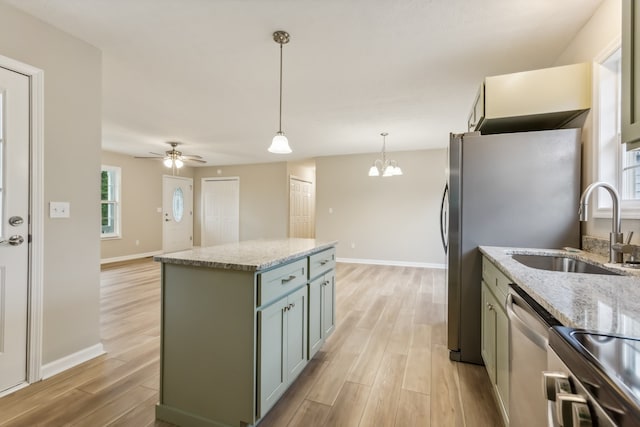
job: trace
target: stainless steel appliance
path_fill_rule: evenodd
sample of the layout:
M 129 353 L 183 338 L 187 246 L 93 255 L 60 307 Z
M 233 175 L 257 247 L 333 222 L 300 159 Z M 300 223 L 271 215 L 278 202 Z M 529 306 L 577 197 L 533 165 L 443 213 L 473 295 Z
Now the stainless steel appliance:
M 448 346 L 452 360 L 481 364 L 480 339 L 481 257 L 477 247 L 481 245 L 534 247 L 541 248 L 578 247 L 580 234 L 577 208 L 580 196 L 580 129 L 562 129 L 556 130 L 487 135 L 477 133 L 451 134 L 449 147 L 448 206 L 448 218 L 441 214 L 441 232 L 446 237 L 448 265 Z
M 509 425 L 523 427 L 547 427 L 547 419 L 540 416 L 546 412 L 547 402 L 545 397 L 541 395 L 538 386 L 541 373 L 547 369 L 547 346 L 550 327 L 560 325 L 558 321 L 516 285 L 512 284 L 509 290 L 506 307 L 509 320 L 509 352 L 510 356 L 509 371 Z
M 543 390 L 548 402 L 547 412 L 548 426 L 612 427 L 616 426 L 623 427 L 640 426 L 640 339 L 573 329 L 560 326 L 551 329 L 549 337 L 548 371 L 543 374 Z

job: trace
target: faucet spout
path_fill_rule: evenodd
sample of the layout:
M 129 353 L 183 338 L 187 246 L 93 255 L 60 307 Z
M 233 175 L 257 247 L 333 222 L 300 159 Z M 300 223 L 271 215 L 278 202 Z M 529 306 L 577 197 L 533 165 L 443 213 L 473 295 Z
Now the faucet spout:
M 610 262 L 622 262 L 622 254 L 614 249 L 614 244 L 623 242 L 623 236 L 621 232 L 621 212 L 619 195 L 616 189 L 606 182 L 594 182 L 588 186 L 582 194 L 580 199 L 579 210 L 579 221 L 587 221 L 588 217 L 588 202 L 591 195 L 595 189 L 601 187 L 608 191 L 612 200 L 612 231 L 610 235 Z

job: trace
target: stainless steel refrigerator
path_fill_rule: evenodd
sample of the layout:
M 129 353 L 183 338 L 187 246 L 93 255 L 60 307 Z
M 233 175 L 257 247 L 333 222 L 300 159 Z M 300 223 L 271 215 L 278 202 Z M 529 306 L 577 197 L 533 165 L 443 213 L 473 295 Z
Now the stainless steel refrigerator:
M 580 233 L 578 207 L 580 194 L 581 146 L 579 129 L 556 130 L 484 135 L 478 133 L 454 134 L 450 135 L 448 180 L 443 197 L 443 213 L 441 217 L 441 230 L 447 258 L 448 302 L 448 345 L 451 360 L 481 364 L 481 256 L 478 245 L 542 248 L 580 247 Z

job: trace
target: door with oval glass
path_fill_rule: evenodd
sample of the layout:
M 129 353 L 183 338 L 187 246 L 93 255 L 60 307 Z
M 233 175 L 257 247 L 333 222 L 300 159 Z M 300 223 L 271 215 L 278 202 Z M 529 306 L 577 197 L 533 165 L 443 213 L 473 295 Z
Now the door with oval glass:
M 0 67 L 0 393 L 27 381 L 27 323 L 29 248 L 28 238 L 29 226 L 29 117 L 29 77 Z
M 171 176 L 163 176 L 163 252 L 173 252 L 192 248 L 193 242 L 193 182 L 191 178 Z

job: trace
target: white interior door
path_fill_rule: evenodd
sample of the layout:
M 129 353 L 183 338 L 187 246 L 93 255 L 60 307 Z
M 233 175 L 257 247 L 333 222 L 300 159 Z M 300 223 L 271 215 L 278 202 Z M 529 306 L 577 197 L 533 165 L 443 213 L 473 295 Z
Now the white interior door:
M 210 246 L 218 244 L 239 242 L 239 178 L 204 178 L 202 181 L 202 215 L 201 246 Z
M 290 222 L 289 220 L 290 237 L 299 238 L 315 238 L 315 224 L 314 220 L 315 202 L 313 183 L 292 177 L 290 179 Z
M 27 378 L 27 322 L 29 250 L 28 238 L 29 226 L 28 222 L 29 214 L 29 77 L 0 67 L 0 392 L 25 382 Z
M 163 176 L 163 250 L 165 253 L 178 251 L 192 248 L 193 236 L 193 182 L 191 178 L 178 177 L 174 176 Z

